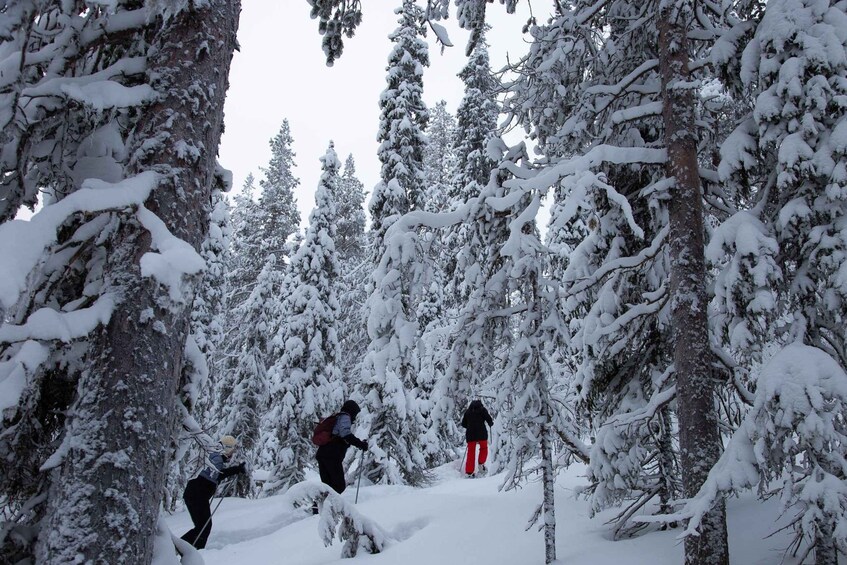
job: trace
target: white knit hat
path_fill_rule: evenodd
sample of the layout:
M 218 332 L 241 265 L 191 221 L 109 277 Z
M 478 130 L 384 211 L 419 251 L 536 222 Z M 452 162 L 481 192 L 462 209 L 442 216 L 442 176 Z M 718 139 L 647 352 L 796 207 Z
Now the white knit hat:
M 236 438 L 230 435 L 225 435 L 220 438 L 221 445 L 228 449 L 233 449 L 237 447 L 237 442 Z

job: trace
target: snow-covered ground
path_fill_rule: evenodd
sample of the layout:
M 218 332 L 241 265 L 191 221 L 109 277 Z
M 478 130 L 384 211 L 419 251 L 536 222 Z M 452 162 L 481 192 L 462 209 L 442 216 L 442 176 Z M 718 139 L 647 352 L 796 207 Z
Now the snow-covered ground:
M 459 474 L 457 463 L 438 469 L 433 486 L 421 489 L 393 486 L 362 486 L 357 509 L 381 525 L 393 539 L 382 554 L 361 555 L 354 559 L 341 559 L 341 542 L 325 548 L 318 534 L 318 517 L 292 510 L 281 496 L 264 499 L 225 499 L 214 517 L 214 525 L 207 548 L 201 552 L 207 565 L 313 565 L 363 563 L 402 565 L 531 565 L 544 563 L 543 538 L 537 527 L 525 532 L 525 525 L 541 496 L 541 483 L 531 483 L 517 492 L 498 492 L 499 476 L 467 480 Z M 574 489 L 584 483 L 582 467 L 574 465 L 559 478 L 556 505 L 557 518 L 558 560 L 564 564 L 613 565 L 677 565 L 684 562 L 679 530 L 653 532 L 631 540 L 610 541 L 604 515 L 589 519 L 587 502 L 573 497 Z M 728 501 L 731 563 L 747 565 L 796 565 L 798 560 L 784 554 L 791 536 L 789 531 L 766 537 L 779 528 L 777 502 L 763 504 L 750 495 Z M 178 536 L 191 527 L 189 516 L 183 510 L 165 518 L 169 528 Z M 343 496 L 352 503 L 356 487 L 350 487 Z

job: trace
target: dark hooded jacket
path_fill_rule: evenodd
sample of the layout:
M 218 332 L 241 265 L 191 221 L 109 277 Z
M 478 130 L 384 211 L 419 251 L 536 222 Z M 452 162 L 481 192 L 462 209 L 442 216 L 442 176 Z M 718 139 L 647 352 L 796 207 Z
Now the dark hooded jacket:
M 333 435 L 332 439 L 329 443 L 318 448 L 317 455 L 318 459 L 343 459 L 345 453 L 349 445 L 355 446 L 361 449 L 367 449 L 367 443 L 353 435 L 351 431 L 351 427 L 353 422 L 360 411 L 359 405 L 354 400 L 348 400 L 342 406 L 341 410 L 336 416 L 336 421 L 333 431 Z
M 473 400 L 470 404 L 464 414 L 461 425 L 466 428 L 466 441 L 488 441 L 488 431 L 485 424 L 493 427 L 493 421 L 489 413 L 480 400 Z

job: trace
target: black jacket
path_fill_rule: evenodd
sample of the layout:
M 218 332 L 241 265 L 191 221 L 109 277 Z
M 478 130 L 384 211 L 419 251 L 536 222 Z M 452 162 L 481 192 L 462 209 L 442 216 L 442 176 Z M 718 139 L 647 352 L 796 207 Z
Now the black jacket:
M 473 400 L 465 412 L 462 420 L 461 425 L 466 428 L 466 441 L 483 441 L 488 439 L 488 431 L 485 425 L 487 421 L 489 426 L 493 426 L 493 421 L 489 413 L 480 400 Z
M 336 424 L 333 430 L 333 436 L 329 443 L 319 447 L 316 455 L 319 460 L 332 460 L 341 461 L 344 457 L 348 446 L 352 445 L 364 450 L 367 449 L 367 443 L 353 435 L 349 429 L 361 409 L 355 401 L 349 400 L 345 402 L 336 418 Z M 339 419 L 342 414 L 349 416 L 349 422 L 340 422 Z

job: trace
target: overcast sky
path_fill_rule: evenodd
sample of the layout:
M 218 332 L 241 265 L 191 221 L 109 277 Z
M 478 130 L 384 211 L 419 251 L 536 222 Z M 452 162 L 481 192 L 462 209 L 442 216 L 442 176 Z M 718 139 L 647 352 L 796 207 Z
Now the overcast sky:
M 240 51 L 234 55 L 225 110 L 225 131 L 220 149 L 220 163 L 234 173 L 234 190 L 240 190 L 249 172 L 259 177 L 270 157 L 269 140 L 277 133 L 284 117 L 290 121 L 301 187 L 296 195 L 304 225 L 314 204 L 314 193 L 320 174 L 320 159 L 332 138 L 341 162 L 352 152 L 359 176 L 369 194 L 379 177 L 376 135 L 379 118 L 378 98 L 385 86 L 385 69 L 391 46 L 388 36 L 397 26 L 397 16 L 392 12 L 401 0 L 365 0 L 363 22 L 353 39 L 345 39 L 344 53 L 333 67 L 326 67 L 316 20 L 309 19 L 309 4 L 304 0 L 243 0 L 239 32 Z M 431 64 L 424 74 L 425 101 L 430 108 L 443 98 L 453 115 L 463 95 L 463 85 L 457 74 L 465 64 L 464 49 L 468 34 L 458 28 L 455 18 L 443 22 L 455 46 L 441 52 L 430 29 L 428 36 Z M 526 45 L 521 29 L 527 18 L 526 2 L 522 2 L 523 11 L 510 16 L 499 3 L 488 5 L 492 67 L 505 64 L 507 52 L 513 60 L 526 51 Z M 539 24 L 547 18 L 549 1 L 541 0 L 533 5 Z

